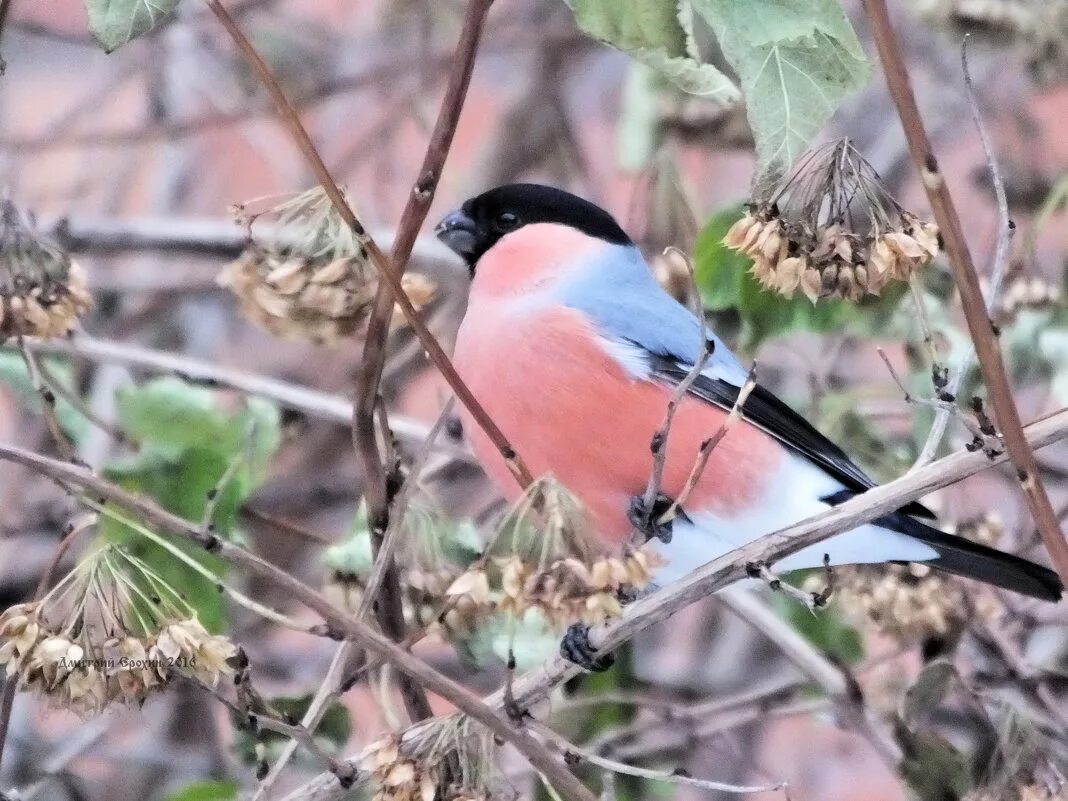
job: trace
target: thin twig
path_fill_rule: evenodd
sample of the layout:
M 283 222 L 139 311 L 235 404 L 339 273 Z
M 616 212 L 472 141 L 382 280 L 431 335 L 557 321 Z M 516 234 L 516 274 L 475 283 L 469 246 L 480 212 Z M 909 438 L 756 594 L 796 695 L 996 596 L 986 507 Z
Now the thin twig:
M 302 725 L 287 722 L 261 708 L 251 711 L 224 695 L 219 686 L 212 685 L 198 678 L 179 673 L 178 675 L 193 685 L 209 694 L 230 710 L 243 723 L 240 728 L 250 729 L 254 736 L 260 728 L 286 736 L 291 742 L 299 743 L 343 783 L 351 785 L 356 776 L 356 767 L 350 762 L 339 761 L 324 751 L 309 730 Z
M 662 523 L 673 520 L 684 506 L 703 474 L 712 453 L 732 428 L 736 426 L 743 413 L 743 408 L 749 396 L 756 386 L 757 363 L 754 362 L 727 417 L 713 435 L 706 439 L 700 444 L 697 456 L 681 492 L 657 522 Z
M 399 543 L 402 525 L 421 472 L 433 450 L 434 442 L 448 419 L 454 406 L 454 398 L 449 398 L 412 464 L 403 488 L 395 500 L 389 526 L 375 560 L 371 576 L 365 588 L 356 616 L 361 619 L 367 616 L 385 574 L 385 567 L 392 562 Z M 351 663 L 358 648 L 354 641 L 347 640 L 338 646 L 326 673 L 301 722 L 307 730 L 314 731 L 333 701 L 340 696 L 347 684 L 346 677 L 351 671 Z M 288 743 L 268 774 L 260 783 L 252 801 L 264 797 L 271 789 L 295 750 L 295 743 Z
M 399 279 L 406 269 L 414 246 L 435 194 L 465 101 L 486 16 L 494 0 L 469 0 L 443 99 L 422 163 L 402 214 L 390 259 L 392 273 Z M 370 526 L 372 551 L 377 561 L 390 521 L 389 461 L 382 458 L 375 426 L 375 413 L 380 401 L 380 386 L 386 359 L 386 345 L 393 306 L 393 297 L 384 282 L 379 282 L 367 329 L 352 412 L 352 437 L 354 449 L 364 473 L 364 494 Z M 374 595 L 381 597 L 376 612 L 383 630 L 397 641 L 405 639 L 405 625 L 397 572 L 392 559 L 386 559 L 375 573 L 382 587 L 376 587 Z M 431 712 L 424 698 L 402 680 L 400 689 L 410 716 L 414 719 L 429 717 Z M 502 435 L 495 441 L 522 486 L 528 485 L 532 479 L 525 467 L 517 471 L 513 462 L 514 452 Z M 479 420 L 480 425 L 493 437 L 489 429 Z
M 980 138 L 997 200 L 998 216 L 995 250 L 989 278 L 985 302 L 987 313 L 991 314 L 997 302 L 1009 263 L 1010 245 L 1016 229 L 1010 217 L 1005 186 L 979 107 L 967 60 L 967 46 L 970 34 L 963 36 L 961 51 L 961 60 L 966 92 L 973 119 Z M 952 410 L 947 408 L 941 408 L 936 413 L 926 440 L 911 470 L 928 464 L 935 456 L 944 436 Z M 975 349 L 972 345 L 954 368 L 944 389 L 951 395 L 956 396 L 975 355 Z
M 351 421 L 352 401 L 342 396 L 325 393 L 311 388 L 173 353 L 145 348 L 130 344 L 97 339 L 84 335 L 78 335 L 70 340 L 43 342 L 27 340 L 26 347 L 35 353 L 57 353 L 73 355 L 98 362 L 118 364 L 157 373 L 174 375 L 186 380 L 227 387 L 275 402 L 283 407 L 304 413 L 311 417 L 348 426 Z M 429 427 L 413 418 L 394 415 L 391 421 L 392 432 L 402 439 L 417 445 L 425 441 Z M 467 462 L 472 460 L 471 453 L 454 445 L 442 444 L 439 449 Z
M 531 725 L 563 752 L 569 762 L 586 762 L 616 773 L 670 783 L 695 787 L 705 790 L 736 794 L 745 794 L 780 791 L 788 785 L 785 781 L 773 785 L 753 786 L 737 785 L 692 777 L 682 773 L 654 770 L 635 766 L 614 760 L 575 745 L 561 735 L 536 720 Z
M 1004 451 L 1001 439 L 980 423 L 970 419 L 955 401 L 944 400 L 939 398 L 918 398 L 910 392 L 897 372 L 882 346 L 876 349 L 893 380 L 900 390 L 906 403 L 931 408 L 939 412 L 954 416 L 966 427 L 973 436 L 974 449 L 980 449 L 989 455 L 997 455 Z
M 702 373 L 715 348 L 715 340 L 708 335 L 703 320 L 703 312 L 694 269 L 691 260 L 676 249 L 670 248 L 681 255 L 687 266 L 691 289 L 690 295 L 693 300 L 693 313 L 698 325 L 699 347 L 697 359 L 680 383 L 676 386 L 669 399 L 662 422 L 651 438 L 650 449 L 653 456 L 653 467 L 642 498 L 644 519 L 641 526 L 632 531 L 632 545 L 642 544 L 651 530 L 656 531 L 655 527 L 672 520 L 681 504 L 677 499 L 672 499 L 669 509 L 654 521 L 656 513 L 656 502 L 660 493 L 667 456 L 667 446 L 672 424 L 679 405 L 693 384 Z M 667 511 L 673 512 L 669 517 Z
M 269 68 L 218 0 L 204 0 L 239 48 L 269 93 L 279 115 L 338 213 L 368 251 L 369 258 L 392 293 L 394 301 L 399 307 L 433 363 L 442 374 L 454 392 L 505 459 L 521 486 L 531 483 L 532 477 L 524 463 L 460 377 L 439 343 L 426 326 L 404 290 L 399 273 L 356 217 L 327 169 L 295 111 Z
M 104 432 L 118 443 L 128 443 L 127 435 L 119 428 L 102 419 L 77 393 L 68 387 L 52 373 L 45 360 L 39 360 L 36 366 L 47 387 L 64 400 L 90 423 Z
M 866 707 L 854 679 L 841 667 L 830 660 L 807 639 L 774 612 L 755 594 L 740 587 L 730 587 L 716 595 L 717 599 L 740 618 L 765 635 L 784 655 L 793 664 L 820 687 L 843 710 L 845 721 L 869 741 L 875 751 L 893 771 L 902 759 L 902 753 L 891 733 L 884 728 Z
M 1039 476 L 1039 468 L 1023 431 L 1021 421 L 1007 377 L 998 339 L 986 308 L 978 278 L 953 200 L 932 149 L 913 94 L 908 73 L 884 0 L 864 0 L 890 93 L 897 109 L 913 160 L 918 168 L 950 261 L 970 334 L 975 346 L 982 374 L 990 396 L 997 422 L 1036 526 L 1053 563 L 1063 582 L 1068 583 L 1068 544 L 1061 532 L 1058 520 Z
M 383 634 L 335 606 L 321 594 L 284 570 L 235 544 L 203 531 L 200 527 L 162 508 L 155 502 L 134 494 L 98 476 L 88 469 L 11 446 L 0 445 L 0 459 L 20 464 L 63 484 L 76 486 L 86 491 L 85 503 L 93 505 L 106 502 L 133 512 L 149 527 L 161 530 L 193 543 L 266 581 L 321 616 L 324 623 L 313 632 L 337 640 L 352 639 L 455 706 L 460 712 L 481 723 L 502 739 L 510 743 L 567 798 L 573 801 L 594 801 L 594 796 L 565 766 L 527 732 L 514 726 L 505 716 L 482 701 L 469 690 L 431 667 Z
M 48 387 L 42 377 L 39 365 L 34 354 L 26 345 L 24 338 L 19 336 L 16 341 L 28 373 L 32 386 L 40 398 L 42 411 L 47 427 L 61 455 L 68 460 L 76 459 L 76 451 L 72 443 L 63 430 L 56 414 L 56 396 Z
M 648 627 L 666 618 L 688 605 L 707 596 L 744 577 L 744 564 L 751 562 L 775 563 L 790 554 L 836 534 L 850 530 L 900 508 L 932 492 L 1007 460 L 1003 455 L 991 462 L 985 455 L 960 451 L 912 473 L 870 490 L 806 520 L 764 536 L 752 543 L 719 557 L 670 585 L 637 600 L 625 608 L 622 617 L 590 630 L 591 644 L 599 650 L 610 651 Z M 512 688 L 515 701 L 522 708 L 528 709 L 548 696 L 556 687 L 581 672 L 580 668 L 561 658 L 555 658 L 544 665 L 519 677 Z M 1068 437 L 1068 409 L 1062 409 L 1027 425 L 1025 433 L 1032 447 L 1040 448 Z M 344 797 L 335 790 L 333 778 L 328 775 L 314 779 L 288 796 L 284 801 L 340 801 Z M 436 720 L 411 727 L 401 738 L 407 753 L 416 753 L 435 741 L 444 722 Z M 503 693 L 499 691 L 483 700 L 499 711 L 504 705 Z M 0 446 L 0 458 L 5 458 L 5 449 Z

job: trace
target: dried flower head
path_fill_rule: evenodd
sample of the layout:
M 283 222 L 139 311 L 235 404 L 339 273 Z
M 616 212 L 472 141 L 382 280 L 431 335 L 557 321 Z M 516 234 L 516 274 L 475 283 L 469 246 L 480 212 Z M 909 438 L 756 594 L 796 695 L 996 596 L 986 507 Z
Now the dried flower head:
M 48 339 L 67 335 L 78 320 L 92 305 L 83 270 L 62 250 L 38 236 L 25 216 L 8 200 L 0 198 L 0 344 L 9 337 L 28 336 Z
M 191 607 L 152 569 L 117 545 L 102 547 L 71 571 L 40 601 L 13 606 L 0 614 L 0 663 L 18 678 L 19 689 L 37 692 L 55 705 L 83 715 L 96 714 L 113 702 L 140 703 L 150 691 L 162 689 L 177 672 L 214 684 L 233 672 L 226 661 L 237 652 L 231 640 L 205 631 Z
M 929 262 L 939 251 L 938 229 L 902 208 L 887 192 L 878 175 L 846 138 L 823 145 L 802 157 L 794 169 L 766 200 L 749 205 L 746 214 L 731 227 L 723 240 L 725 245 L 754 259 L 751 271 L 764 287 L 790 298 L 799 289 L 813 302 L 820 298 L 836 297 L 858 302 L 866 294 L 877 295 L 890 280 L 907 281 L 916 270 Z
M 995 310 L 996 320 L 1001 324 L 1011 323 L 1022 311 L 1050 309 L 1056 307 L 1061 301 L 1061 293 L 1057 285 L 1037 275 L 1029 275 L 1021 271 L 1014 271 L 1008 278 L 1002 291 L 999 296 Z
M 248 228 L 250 244 L 238 259 L 225 268 L 217 281 L 232 290 L 239 299 L 242 313 L 275 335 L 330 344 L 358 333 L 366 322 L 377 287 L 377 272 L 368 255 L 366 246 L 343 221 L 319 186 L 289 199 L 260 214 L 242 217 Z M 434 282 L 424 275 L 406 272 L 401 281 L 409 298 L 418 309 L 431 301 L 437 292 Z M 269 242 L 258 243 L 253 236 L 252 224 L 264 215 L 275 219 L 275 230 Z M 403 322 L 396 309 L 392 324 Z
M 419 753 L 405 747 L 397 735 L 389 735 L 369 745 L 364 752 L 361 768 L 370 773 L 377 787 L 373 801 L 433 801 L 436 797 L 448 801 L 483 801 L 493 797 L 490 787 L 499 777 L 495 762 L 496 745 L 492 736 L 485 728 L 465 718 L 458 718 L 444 726 L 440 735 Z M 449 786 L 445 787 L 441 765 L 446 756 L 452 756 L 457 772 Z
M 848 615 L 859 624 L 908 642 L 956 634 L 975 617 L 990 620 L 995 619 L 1003 612 L 999 603 L 989 594 L 975 594 L 962 580 L 935 571 L 921 563 L 904 565 L 864 565 L 834 568 L 834 599 Z M 1001 535 L 1002 525 L 996 514 L 991 513 L 957 526 L 957 534 L 987 545 L 993 545 Z

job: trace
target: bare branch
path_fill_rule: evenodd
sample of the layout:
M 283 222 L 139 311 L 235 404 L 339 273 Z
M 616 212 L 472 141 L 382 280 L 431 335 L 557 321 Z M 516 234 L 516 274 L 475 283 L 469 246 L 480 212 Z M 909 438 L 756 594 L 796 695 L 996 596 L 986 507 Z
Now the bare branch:
M 935 491 L 1006 460 L 1005 455 L 990 461 L 984 454 L 960 451 L 798 523 L 767 535 L 748 545 L 717 558 L 678 581 L 630 604 L 621 617 L 590 631 L 591 644 L 601 651 L 610 651 L 646 628 L 670 616 L 682 608 L 723 588 L 745 576 L 745 564 L 761 561 L 772 564 L 786 556 L 812 544 L 875 519 Z M 512 688 L 516 703 L 526 709 L 547 698 L 554 688 L 581 672 L 580 668 L 560 658 L 555 659 L 521 676 Z M 1024 432 L 1032 448 L 1039 448 L 1068 438 L 1068 409 L 1064 409 L 1028 424 Z M 343 796 L 336 791 L 332 777 L 328 774 L 313 780 L 286 797 L 284 801 L 342 801 Z M 434 742 L 440 731 L 440 722 L 436 720 L 410 727 L 401 739 L 412 753 Z M 499 691 L 483 700 L 497 710 L 504 708 L 504 693 Z
M 1062 580 L 1068 585 L 1068 546 L 1039 475 L 1039 468 L 1024 432 L 1005 369 L 999 343 L 985 304 L 976 272 L 953 200 L 932 149 L 913 94 L 908 73 L 884 0 L 864 0 L 890 93 L 897 109 L 914 162 L 919 170 L 953 270 L 969 331 L 975 346 L 981 370 L 1008 453 L 1044 544 Z
M 981 141 L 997 200 L 998 214 L 997 235 L 994 255 L 989 277 L 985 303 L 987 314 L 991 313 L 997 302 L 1008 267 L 1011 241 L 1015 232 L 1015 224 L 1010 220 L 1005 186 L 979 107 L 967 60 L 967 46 L 970 34 L 966 34 L 962 40 L 961 60 L 967 96 L 973 119 Z M 933 460 L 942 441 L 952 410 L 947 408 L 937 410 L 927 438 L 912 469 L 925 465 Z M 961 359 L 953 369 L 944 390 L 955 397 L 958 393 L 965 375 L 975 356 L 974 345 Z
M 484 725 L 500 738 L 510 743 L 570 801 L 593 801 L 594 797 L 576 777 L 539 742 L 461 685 L 434 669 L 383 634 L 331 604 L 324 596 L 280 568 L 239 546 L 203 531 L 201 527 L 163 509 L 154 502 L 129 492 L 92 473 L 89 469 L 48 458 L 20 448 L 0 445 L 0 459 L 21 464 L 60 483 L 85 489 L 94 503 L 113 503 L 138 515 L 148 525 L 189 541 L 269 582 L 322 617 L 325 623 L 315 632 L 334 639 L 352 639 L 425 687 L 453 704 L 459 711 Z

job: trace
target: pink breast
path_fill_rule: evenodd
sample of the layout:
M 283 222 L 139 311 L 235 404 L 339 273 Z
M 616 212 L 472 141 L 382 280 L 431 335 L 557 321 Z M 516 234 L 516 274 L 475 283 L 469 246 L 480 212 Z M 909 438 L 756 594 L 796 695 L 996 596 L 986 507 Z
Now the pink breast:
M 581 313 L 562 307 L 522 310 L 517 303 L 474 303 L 460 329 L 455 350 L 456 368 L 536 476 L 551 472 L 585 504 L 603 538 L 617 544 L 630 533 L 626 513 L 631 496 L 643 493 L 652 467 L 650 440 L 663 418 L 671 389 L 650 382 L 633 380 L 598 344 L 594 331 Z M 706 511 L 728 518 L 759 502 L 784 455 L 780 445 L 761 431 L 745 424 L 735 427 L 718 446 L 687 506 L 689 512 Z M 681 402 L 668 439 L 663 491 L 674 498 L 682 489 L 702 441 L 716 431 L 726 416 L 723 411 L 690 395 Z M 505 495 L 514 499 L 521 492 L 500 455 L 470 417 L 465 415 L 465 431 L 478 459 Z

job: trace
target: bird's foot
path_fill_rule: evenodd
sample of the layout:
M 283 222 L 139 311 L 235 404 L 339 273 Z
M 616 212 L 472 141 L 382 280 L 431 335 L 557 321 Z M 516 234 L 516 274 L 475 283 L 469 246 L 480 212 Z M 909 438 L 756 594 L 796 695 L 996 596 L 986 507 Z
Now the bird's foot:
M 591 672 L 603 672 L 609 669 L 615 662 L 615 657 L 610 653 L 597 656 L 598 649 L 591 644 L 589 637 L 590 626 L 580 623 L 575 623 L 570 626 L 560 642 L 560 653 L 563 658 Z
M 645 542 L 655 538 L 666 544 L 671 542 L 673 530 L 673 519 L 661 520 L 665 513 L 671 509 L 674 503 L 672 499 L 660 492 L 649 509 L 642 495 L 632 495 L 627 515 L 629 521 L 645 538 Z

